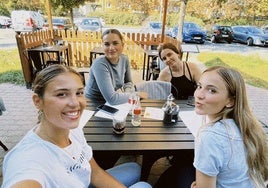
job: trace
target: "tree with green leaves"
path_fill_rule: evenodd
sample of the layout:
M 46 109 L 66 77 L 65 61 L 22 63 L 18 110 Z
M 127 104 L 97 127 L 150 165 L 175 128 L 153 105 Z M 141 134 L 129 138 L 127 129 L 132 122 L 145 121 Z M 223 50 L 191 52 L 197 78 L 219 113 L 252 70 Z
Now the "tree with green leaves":
M 71 19 L 72 24 L 74 27 L 73 18 L 73 8 L 79 7 L 79 6 L 84 4 L 86 0 L 50 0 L 51 2 L 52 9 L 53 9 L 55 13 L 58 13 L 58 15 L 65 16 L 69 14 L 69 15 Z
M 22 9 L 27 10 L 32 10 L 34 11 L 43 10 L 44 5 L 44 1 L 46 0 L 9 0 L 11 1 L 7 1 L 11 4 L 11 9 L 14 10 L 18 10 Z
M 10 16 L 10 13 L 7 7 L 4 2 L 1 2 L 0 5 L 0 15 L 5 16 Z

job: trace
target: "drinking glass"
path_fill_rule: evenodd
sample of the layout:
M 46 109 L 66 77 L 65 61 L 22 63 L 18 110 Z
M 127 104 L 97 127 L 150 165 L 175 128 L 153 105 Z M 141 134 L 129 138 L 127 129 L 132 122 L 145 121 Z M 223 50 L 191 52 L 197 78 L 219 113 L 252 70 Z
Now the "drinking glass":
M 113 118 L 113 132 L 118 135 L 122 135 L 125 131 L 126 117 L 122 116 L 121 116 L 114 115 Z

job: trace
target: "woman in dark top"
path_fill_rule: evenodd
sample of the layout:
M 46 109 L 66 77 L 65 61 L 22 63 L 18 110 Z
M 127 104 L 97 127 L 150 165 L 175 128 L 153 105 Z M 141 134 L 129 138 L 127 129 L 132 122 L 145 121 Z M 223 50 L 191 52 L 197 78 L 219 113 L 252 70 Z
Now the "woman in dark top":
M 189 96 L 193 96 L 196 88 L 196 84 L 199 80 L 202 72 L 198 65 L 194 63 L 190 62 L 182 62 L 182 53 L 179 45 L 178 48 L 174 45 L 170 43 L 166 43 L 159 47 L 159 56 L 162 61 L 167 65 L 160 73 L 158 80 L 163 81 L 171 82 L 172 86 L 171 92 L 176 99 L 188 99 Z M 190 187 L 192 182 L 195 178 L 195 168 L 193 167 L 194 151 L 192 150 L 179 150 L 175 155 L 169 156 L 171 165 L 160 177 L 154 186 L 154 188 L 163 188 L 161 187 L 170 188 L 179 188 Z
M 172 86 L 172 93 L 176 99 L 186 99 L 190 96 L 193 96 L 195 90 L 196 84 L 198 81 L 201 75 L 201 70 L 198 66 L 197 64 L 190 62 L 183 62 L 181 58 L 182 58 L 182 53 L 179 45 L 177 49 L 177 47 L 171 43 L 166 43 L 159 47 L 159 56 L 162 61 L 167 65 L 160 73 L 158 80 L 171 82 Z

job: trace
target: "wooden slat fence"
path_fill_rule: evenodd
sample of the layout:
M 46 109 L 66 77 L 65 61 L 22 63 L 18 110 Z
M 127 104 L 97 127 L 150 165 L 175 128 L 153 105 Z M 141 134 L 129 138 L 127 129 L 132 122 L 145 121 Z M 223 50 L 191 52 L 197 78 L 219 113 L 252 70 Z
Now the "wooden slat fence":
M 33 48 L 41 45 L 44 41 L 48 44 L 51 45 L 55 44 L 56 41 L 61 40 L 63 41 L 65 45 L 68 45 L 69 51 L 69 55 L 70 65 L 76 67 L 90 67 L 89 60 L 90 51 L 95 47 L 101 47 L 102 43 L 101 36 L 101 32 L 81 31 L 74 32 L 72 31 L 56 30 L 52 31 L 46 30 L 31 32 L 18 35 L 17 33 L 16 38 L 22 67 L 24 76 L 26 83 L 31 83 L 33 78 L 32 77 L 32 70 L 28 61 L 27 49 Z M 124 53 L 128 56 L 131 63 L 131 67 L 134 69 L 142 69 L 143 65 L 144 55 L 144 50 L 150 49 L 150 46 L 155 45 L 159 45 L 161 40 L 161 35 L 157 35 L 140 33 L 123 33 L 125 41 Z M 180 42 L 175 39 L 169 37 L 165 37 L 163 42 L 170 42 L 176 45 L 178 45 Z

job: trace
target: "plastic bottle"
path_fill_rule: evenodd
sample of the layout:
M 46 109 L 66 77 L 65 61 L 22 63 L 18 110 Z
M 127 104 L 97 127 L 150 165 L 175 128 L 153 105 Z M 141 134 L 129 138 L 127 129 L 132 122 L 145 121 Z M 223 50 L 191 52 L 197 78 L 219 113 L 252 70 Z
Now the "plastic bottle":
M 129 108 L 129 115 L 132 115 L 133 110 L 135 103 L 136 105 L 137 96 L 136 92 L 134 92 L 132 91 L 129 96 L 128 101 L 130 107 Z
M 141 115 L 142 111 L 140 103 L 140 99 L 138 95 L 137 98 L 137 99 L 134 107 L 132 113 L 132 121 L 131 121 L 133 126 L 140 126 L 141 124 Z

